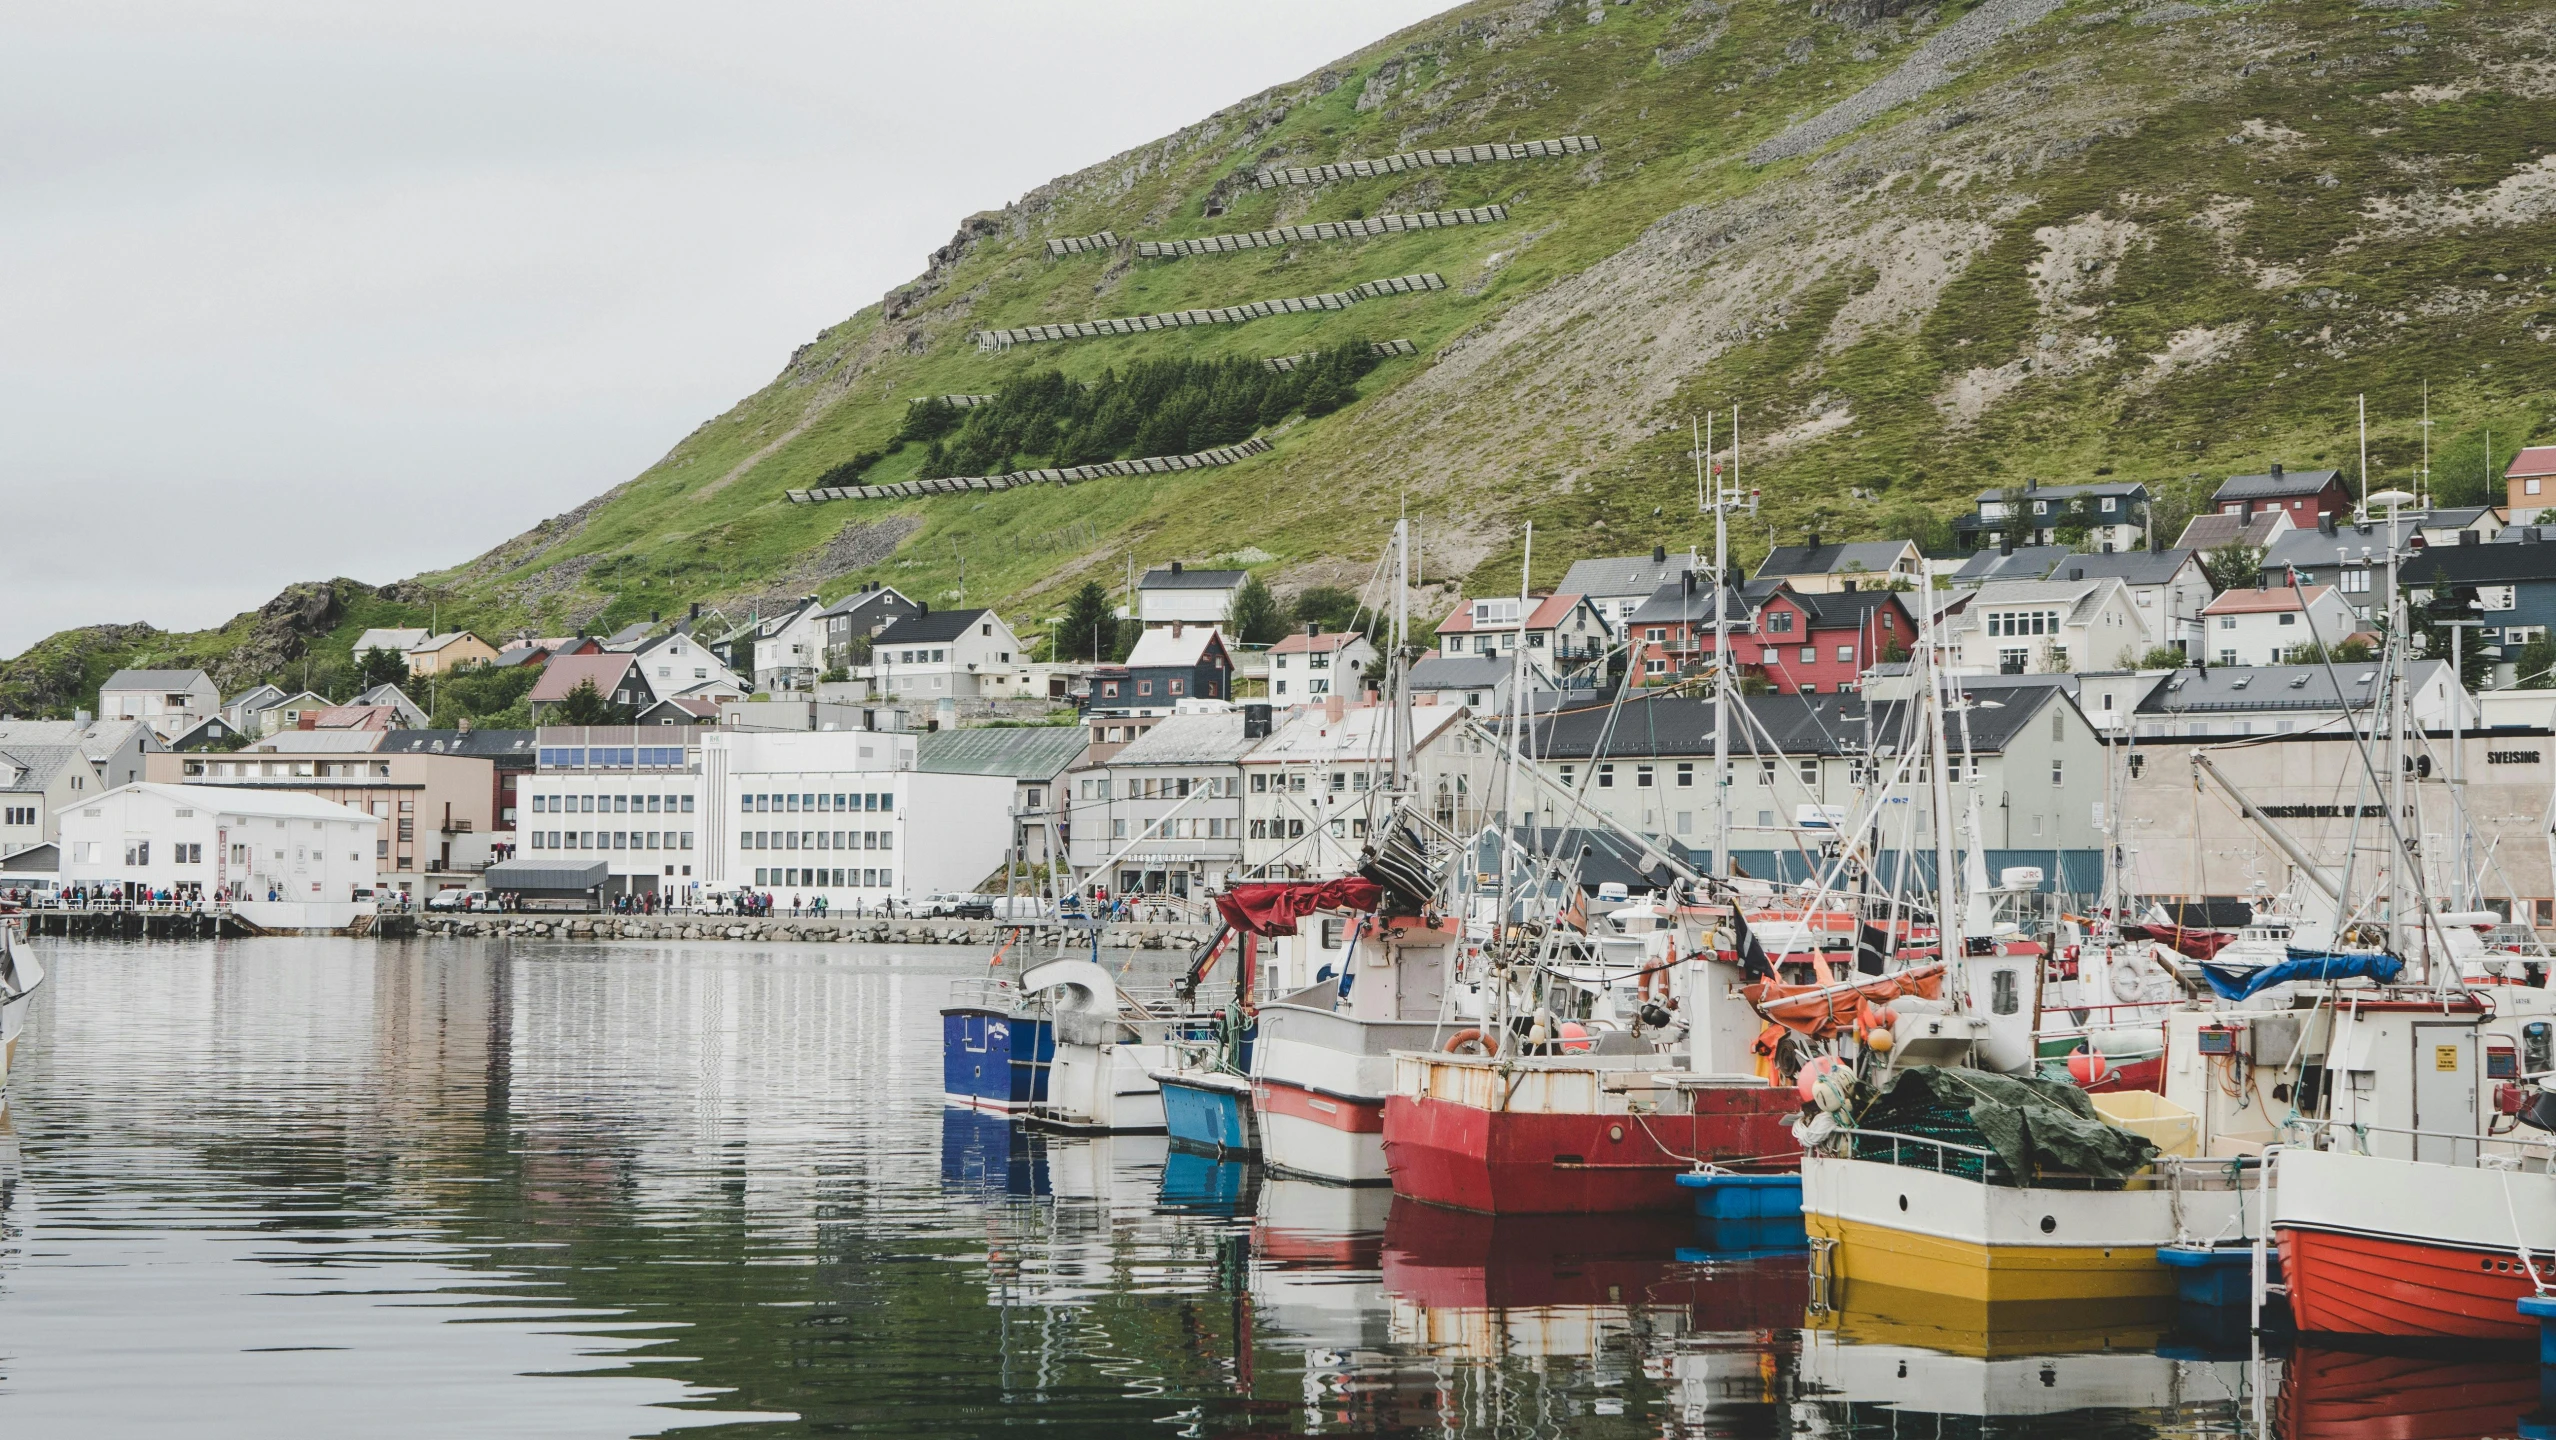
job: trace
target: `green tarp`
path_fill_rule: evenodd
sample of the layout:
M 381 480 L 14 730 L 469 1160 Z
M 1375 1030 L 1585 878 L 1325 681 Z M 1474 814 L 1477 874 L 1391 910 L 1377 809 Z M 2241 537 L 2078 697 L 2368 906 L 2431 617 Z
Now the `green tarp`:
M 1920 1136 L 1993 1150 L 2005 1173 L 1986 1177 L 2015 1184 L 2052 1173 L 2118 1181 L 2150 1163 L 2158 1151 L 2148 1139 L 2101 1119 L 2082 1089 L 2060 1082 L 2004 1076 L 1975 1070 L 1920 1066 L 1897 1072 L 1856 1120 L 1858 1129 Z M 1934 1165 L 1937 1157 L 1906 1146 L 1901 1163 Z M 1867 1142 L 1856 1149 L 1864 1158 L 1881 1158 Z

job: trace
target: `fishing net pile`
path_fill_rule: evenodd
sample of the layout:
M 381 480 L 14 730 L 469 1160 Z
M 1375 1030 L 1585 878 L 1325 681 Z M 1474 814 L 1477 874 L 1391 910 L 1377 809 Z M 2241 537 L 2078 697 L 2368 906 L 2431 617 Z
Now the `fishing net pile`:
M 1861 1132 L 1888 1132 L 1991 1152 L 1985 1155 L 1904 1143 L 1895 1147 L 1888 1137 L 1862 1133 L 1854 1137 L 1853 1158 L 1897 1163 L 1999 1183 L 2113 1188 L 2152 1161 L 2158 1150 L 2148 1139 L 2103 1120 L 2082 1090 L 2064 1082 L 2006 1076 L 1971 1070 L 1918 1065 L 1892 1075 L 1854 1123 Z

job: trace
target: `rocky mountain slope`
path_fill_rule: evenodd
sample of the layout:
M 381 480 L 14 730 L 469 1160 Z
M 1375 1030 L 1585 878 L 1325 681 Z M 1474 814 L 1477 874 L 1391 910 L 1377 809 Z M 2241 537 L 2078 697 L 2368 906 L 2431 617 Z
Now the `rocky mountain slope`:
M 2492 464 L 2547 423 L 2556 326 L 2548 295 L 2556 181 L 2556 19 L 2514 0 L 2296 0 L 2211 4 L 2169 0 L 1504 1 L 1468 5 L 964 222 L 919 278 L 803 345 L 770 385 L 694 431 L 644 474 L 577 509 L 395 594 L 487 628 L 613 623 L 699 599 L 737 606 L 881 579 L 936 603 L 994 603 L 1033 633 L 1074 584 L 1175 557 L 1241 556 L 1280 586 L 1366 581 L 1392 515 L 1418 515 L 1432 605 L 1471 582 L 1512 585 L 1523 520 L 1536 521 L 1539 579 L 1584 554 L 1710 539 L 1693 517 L 1689 420 L 1740 407 L 1743 476 L 1767 497 L 1742 553 L 1801 536 L 1933 535 L 1984 486 L 2139 478 L 2186 505 L 2225 472 L 2354 461 L 2354 397 L 2369 396 L 2373 477 L 2408 481 L 2428 384 L 2436 491 L 2481 497 Z M 988 393 L 1049 368 L 1085 383 L 1147 359 L 1287 356 L 1358 338 L 1413 340 L 1332 413 L 1278 423 L 1272 451 L 1227 468 L 921 498 L 792 505 L 782 497 L 889 445 L 917 396 Z M 971 333 L 1313 295 L 1424 273 L 1447 287 L 1266 320 L 982 349 Z M 1596 136 L 1597 152 L 1402 170 L 1320 184 L 1259 185 L 1260 170 L 1571 136 Z M 1505 220 L 1142 259 L 1134 244 L 1497 205 Z M 867 465 L 864 482 L 910 480 L 930 458 L 914 444 Z M 1052 257 L 1049 241 L 1106 233 L 1118 240 Z

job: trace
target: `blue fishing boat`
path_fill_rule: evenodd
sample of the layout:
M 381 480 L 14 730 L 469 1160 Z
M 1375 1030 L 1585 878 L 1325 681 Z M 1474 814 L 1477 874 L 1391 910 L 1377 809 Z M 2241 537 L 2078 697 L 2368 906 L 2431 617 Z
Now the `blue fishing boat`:
M 1149 1073 L 1160 1088 L 1165 1129 L 1174 1146 L 1218 1156 L 1257 1154 L 1259 1146 L 1249 1073 L 1256 1022 L 1248 1008 L 1255 973 L 1254 937 L 1245 932 L 1236 969 L 1236 989 L 1232 1002 L 1221 1012 L 1185 1017 L 1173 1032 L 1170 1063 Z M 1235 932 L 1225 923 L 1195 955 L 1185 975 L 1172 986 L 1174 996 L 1184 1001 L 1194 998 L 1200 982 Z
M 960 1000 L 943 1009 L 944 1105 L 1008 1115 L 1023 1113 L 1047 1100 L 1049 1072 L 1056 1055 L 1053 1020 L 1037 1009 L 1020 1003 L 1008 987 L 989 981 L 973 1000 Z

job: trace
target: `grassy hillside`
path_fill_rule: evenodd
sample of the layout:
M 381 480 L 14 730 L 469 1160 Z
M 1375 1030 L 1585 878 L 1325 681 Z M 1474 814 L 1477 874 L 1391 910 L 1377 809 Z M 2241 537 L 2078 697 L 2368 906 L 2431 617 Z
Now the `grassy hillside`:
M 2556 319 L 2547 294 L 2556 169 L 2556 45 L 2547 11 L 2508 0 L 2277 0 L 2256 4 L 1995 0 L 1972 4 L 1533 1 L 1466 6 L 966 222 L 921 277 L 802 346 L 776 378 L 609 495 L 394 594 L 480 627 L 605 625 L 702 599 L 729 607 L 882 579 L 934 603 L 993 603 L 1033 633 L 1086 576 L 1119 582 L 1130 565 L 1241 554 L 1280 588 L 1366 580 L 1394 513 L 1420 516 L 1431 606 L 1468 584 L 1512 585 L 1522 520 L 1536 521 L 1539 579 L 1586 554 L 1710 540 L 1693 518 L 1688 419 L 1740 406 L 1745 475 L 1768 499 L 1742 553 L 1794 538 L 1927 534 L 1986 485 L 2135 477 L 2189 503 L 2229 471 L 2353 462 L 2353 397 L 2369 395 L 2373 475 L 2408 480 L 2428 381 L 2438 493 L 2480 497 L 2494 461 L 2547 425 Z M 914 396 L 990 392 L 1049 368 L 1087 385 L 1139 361 L 1294 355 L 1355 339 L 1412 339 L 1421 353 L 1383 362 L 1342 409 L 1278 425 L 1274 451 L 1228 469 L 909 501 L 787 506 L 780 495 L 892 441 Z M 969 331 L 1300 296 L 1425 271 L 1450 287 L 1328 313 L 979 352 Z M 1049 260 L 1046 240 L 1110 230 L 1129 243 L 1493 203 L 1505 222 L 1168 260 L 1135 260 L 1132 247 Z M 1444 168 L 1315 186 L 1254 187 L 1257 167 L 1586 134 L 1601 154 Z M 924 454 L 911 445 L 871 467 L 870 481 L 912 478 Z

